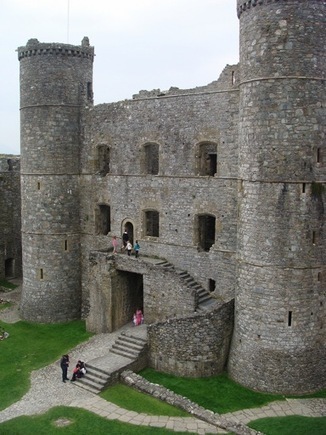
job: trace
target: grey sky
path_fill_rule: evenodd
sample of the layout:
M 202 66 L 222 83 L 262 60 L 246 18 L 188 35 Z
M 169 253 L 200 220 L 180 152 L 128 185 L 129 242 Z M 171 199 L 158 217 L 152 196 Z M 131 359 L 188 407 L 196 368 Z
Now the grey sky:
M 236 14 L 236 0 L 37 0 L 0 0 L 1 52 L 2 57 L 1 66 L 0 115 L 1 124 L 0 153 L 19 154 L 19 64 L 15 50 L 19 46 L 24 46 L 30 38 L 36 38 L 41 42 L 59 42 L 79 45 L 84 36 L 89 36 L 90 44 L 95 47 L 94 76 L 94 92 L 95 104 L 112 102 L 130 98 L 141 90 L 161 89 L 166 90 L 173 86 L 186 89 L 207 84 L 217 79 L 226 64 L 238 63 L 238 20 Z

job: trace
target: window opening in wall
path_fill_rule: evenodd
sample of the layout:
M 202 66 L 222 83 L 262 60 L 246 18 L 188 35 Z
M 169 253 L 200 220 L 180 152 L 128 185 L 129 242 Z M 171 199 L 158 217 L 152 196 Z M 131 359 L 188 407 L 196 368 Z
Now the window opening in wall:
M 159 172 L 159 145 L 154 143 L 149 143 L 151 144 L 147 144 L 144 146 L 145 160 L 145 165 L 144 172 L 147 174 L 157 175 Z
M 13 169 L 13 163 L 11 159 L 7 159 L 8 169 L 10 171 L 14 170 Z
M 214 292 L 216 288 L 216 281 L 212 279 L 209 279 L 209 292 Z
M 87 82 L 87 99 L 90 101 L 94 100 L 93 99 L 93 93 L 92 86 L 92 82 Z
M 65 240 L 64 243 L 64 250 L 67 251 L 68 249 L 68 240 Z
M 289 311 L 288 314 L 288 326 L 292 326 L 292 311 Z
M 41 186 L 40 182 L 38 182 L 37 185 L 37 189 L 40 190 Z
M 110 148 L 106 145 L 99 145 L 97 148 L 97 152 L 98 172 L 103 176 L 104 176 L 110 172 Z
M 95 211 L 95 230 L 96 234 L 106 235 L 111 231 L 110 224 L 111 226 L 110 206 L 106 205 L 99 205 Z
M 231 78 L 232 76 L 231 82 L 232 80 L 232 85 L 236 84 L 235 83 L 235 73 L 236 72 L 232 71 L 232 75 Z
M 322 160 L 321 155 L 321 148 L 317 148 L 316 157 L 316 161 L 317 163 L 321 163 Z
M 306 183 L 303 183 L 302 186 L 302 193 L 305 193 L 306 191 Z
M 317 277 L 317 281 L 320 282 L 321 282 L 321 272 L 318 272 Z
M 216 220 L 215 216 L 207 215 L 198 215 L 198 244 L 201 249 L 207 252 L 209 251 L 211 247 L 215 242 L 215 226 Z
M 146 236 L 159 237 L 159 211 L 149 210 L 145 212 L 145 234 Z
M 44 276 L 43 275 L 43 270 L 41 267 L 40 272 L 40 279 L 42 280 Z
M 316 243 L 316 231 L 313 231 L 312 234 L 312 242 L 314 246 Z
M 5 260 L 5 277 L 7 278 L 11 278 L 15 276 L 15 262 L 14 258 L 10 258 Z
M 203 143 L 199 145 L 198 168 L 199 175 L 204 176 L 214 176 L 217 170 L 217 157 L 216 144 L 212 143 Z

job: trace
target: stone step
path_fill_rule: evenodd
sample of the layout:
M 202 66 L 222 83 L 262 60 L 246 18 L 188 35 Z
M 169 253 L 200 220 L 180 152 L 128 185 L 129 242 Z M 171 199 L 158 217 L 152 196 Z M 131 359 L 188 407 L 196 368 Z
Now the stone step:
M 208 294 L 204 295 L 203 295 L 198 298 L 198 304 L 200 305 L 208 301 L 212 300 L 211 296 Z
M 132 352 L 136 352 L 138 356 L 139 352 L 140 353 L 144 346 L 144 344 L 136 343 L 131 341 L 125 340 L 124 339 L 120 337 L 120 338 L 116 340 L 115 344 L 126 349 L 130 349 Z
M 87 390 L 93 393 L 97 394 L 105 388 L 109 384 L 111 375 L 103 370 L 99 368 L 93 366 L 87 365 L 86 368 L 87 372 L 82 378 L 78 378 L 74 381 L 71 381 L 71 383 L 82 388 Z
M 116 341 L 112 346 L 111 351 L 112 351 L 121 355 L 125 355 L 124 356 L 128 355 L 128 359 L 129 358 L 133 359 L 138 357 L 140 351 L 134 350 L 129 347 L 127 347 L 123 344 L 120 344 L 120 343 Z
M 105 379 L 112 374 L 100 368 L 94 366 L 88 363 L 87 362 L 86 367 L 87 373 L 85 374 L 90 374 L 95 372 L 99 377 L 103 377 L 103 379 Z
M 147 339 L 135 336 L 130 334 L 123 333 L 118 337 L 123 337 L 128 341 L 139 344 L 143 346 L 146 344 L 147 344 Z

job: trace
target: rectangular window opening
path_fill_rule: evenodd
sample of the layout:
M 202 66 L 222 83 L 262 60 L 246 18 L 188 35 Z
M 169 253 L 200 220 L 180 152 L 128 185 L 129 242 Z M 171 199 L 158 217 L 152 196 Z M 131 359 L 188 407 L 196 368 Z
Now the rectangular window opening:
M 38 182 L 37 185 L 37 189 L 40 190 L 41 186 L 40 182 Z
M 209 292 L 211 292 L 211 293 L 215 291 L 216 287 L 216 281 L 212 279 L 209 279 Z
M 306 183 L 303 183 L 302 186 L 302 193 L 306 193 Z
M 68 249 L 68 240 L 65 240 L 64 246 L 64 250 L 67 251 Z
M 312 234 L 312 242 L 314 246 L 316 243 L 316 231 L 313 231 Z
M 316 162 L 319 163 L 321 163 L 321 149 L 319 148 L 317 148 L 316 158 Z
M 43 280 L 44 275 L 43 274 L 43 270 L 41 267 L 40 272 L 40 279 Z
M 289 311 L 288 314 L 288 325 L 289 327 L 292 326 L 292 311 Z

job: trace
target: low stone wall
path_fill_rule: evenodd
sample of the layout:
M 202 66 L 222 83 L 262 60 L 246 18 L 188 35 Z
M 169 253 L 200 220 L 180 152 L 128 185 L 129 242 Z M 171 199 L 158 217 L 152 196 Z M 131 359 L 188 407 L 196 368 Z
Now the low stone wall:
M 195 314 L 186 318 L 171 319 L 163 323 L 159 323 L 148 325 L 148 335 L 150 359 L 149 364 L 156 370 L 180 376 L 195 377 L 202 377 L 215 375 L 221 373 L 225 368 L 229 352 L 230 343 L 233 329 L 234 311 L 234 299 L 209 312 L 202 314 Z
M 121 373 L 120 378 L 121 382 L 143 393 L 146 393 L 171 405 L 177 407 L 202 420 L 208 423 L 236 434 L 243 435 L 249 435 L 258 434 L 260 433 L 242 424 L 229 421 L 222 416 L 206 409 L 193 402 L 188 399 L 177 394 L 159 385 L 151 383 L 139 375 L 136 374 L 129 370 L 127 370 Z

